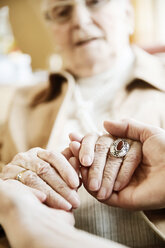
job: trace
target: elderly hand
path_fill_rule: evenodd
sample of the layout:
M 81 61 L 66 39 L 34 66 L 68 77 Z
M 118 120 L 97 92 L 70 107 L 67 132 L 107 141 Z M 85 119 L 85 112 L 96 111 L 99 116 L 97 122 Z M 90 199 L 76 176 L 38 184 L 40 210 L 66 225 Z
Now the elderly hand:
M 35 189 L 42 191 L 46 196 L 46 204 L 52 207 L 61 209 L 66 210 L 70 210 L 73 206 L 73 208 L 77 208 L 80 204 L 78 195 L 76 191 L 79 184 L 79 179 L 77 174 L 74 168 L 75 166 L 75 160 L 73 160 L 71 151 L 67 148 L 63 153 L 63 154 L 52 151 L 45 150 L 40 148 L 33 148 L 26 152 L 17 154 L 10 163 L 5 166 L 2 171 L 1 176 L 2 179 L 16 179 L 21 171 L 21 182 L 26 185 Z
M 54 209 L 48 207 L 40 203 L 40 201 L 44 200 L 44 194 L 35 190 L 37 197 L 30 191 L 28 187 L 15 180 L 0 180 L 0 221 L 6 233 L 10 243 L 11 247 L 16 248 L 24 248 L 28 247 L 33 248 L 40 248 L 63 247 L 67 247 L 59 243 L 58 244 L 58 240 L 64 238 L 67 234 L 67 236 L 72 233 L 74 222 L 74 218 L 72 213 Z
M 70 138 L 73 142 L 70 143 L 70 148 L 76 157 L 79 157 L 80 162 L 82 166 L 81 168 L 82 180 L 86 189 L 94 196 L 99 200 L 103 201 L 110 198 L 113 190 L 118 191 L 124 188 L 129 182 L 134 172 L 139 164 L 141 160 L 141 144 L 135 141 L 127 140 L 130 145 L 130 149 L 124 158 L 117 158 L 110 155 L 109 150 L 110 146 L 114 140 L 112 136 L 107 134 L 100 136 L 96 134 L 87 134 L 81 141 L 81 138 L 74 134 L 70 134 Z

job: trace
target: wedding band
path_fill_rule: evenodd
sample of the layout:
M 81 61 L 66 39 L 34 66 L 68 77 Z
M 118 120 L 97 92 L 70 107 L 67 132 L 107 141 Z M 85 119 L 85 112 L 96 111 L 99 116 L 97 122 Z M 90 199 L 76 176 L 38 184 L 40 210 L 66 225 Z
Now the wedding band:
M 22 177 L 23 173 L 24 173 L 28 170 L 26 169 L 24 170 L 23 170 L 19 173 L 16 175 L 16 180 L 20 181 L 21 183 L 22 181 L 21 182 Z
M 121 140 L 120 138 L 116 140 L 111 144 L 110 149 L 110 154 L 115 157 L 119 158 L 123 157 L 128 153 L 130 146 L 128 142 L 126 140 L 122 139 Z

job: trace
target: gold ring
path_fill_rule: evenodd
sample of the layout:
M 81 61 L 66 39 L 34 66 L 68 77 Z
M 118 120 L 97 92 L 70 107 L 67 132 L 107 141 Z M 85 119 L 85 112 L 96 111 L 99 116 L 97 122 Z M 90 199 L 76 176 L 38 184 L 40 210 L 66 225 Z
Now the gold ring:
M 19 182 L 23 182 L 21 180 L 23 173 L 27 171 L 27 169 L 26 169 L 24 170 L 23 170 L 16 175 L 16 180 L 21 181 Z

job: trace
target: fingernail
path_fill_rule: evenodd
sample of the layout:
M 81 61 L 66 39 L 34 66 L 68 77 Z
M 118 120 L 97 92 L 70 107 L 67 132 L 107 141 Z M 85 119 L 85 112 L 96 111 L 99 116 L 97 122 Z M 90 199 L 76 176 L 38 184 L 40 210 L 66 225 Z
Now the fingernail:
M 90 156 L 88 155 L 84 155 L 81 162 L 82 164 L 82 165 L 86 166 L 90 166 L 92 164 L 92 160 Z
M 102 187 L 99 192 L 97 196 L 97 198 L 101 200 L 106 198 L 106 188 Z
M 121 183 L 116 181 L 114 186 L 114 190 L 116 191 L 120 191 L 119 190 L 121 186 Z
M 89 183 L 89 190 L 93 191 L 97 191 L 99 187 L 99 184 L 97 179 L 91 179 Z

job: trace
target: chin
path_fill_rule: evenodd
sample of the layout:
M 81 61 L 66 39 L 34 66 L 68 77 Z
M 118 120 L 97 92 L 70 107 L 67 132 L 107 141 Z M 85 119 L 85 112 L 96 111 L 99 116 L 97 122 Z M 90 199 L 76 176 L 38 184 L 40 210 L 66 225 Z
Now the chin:
M 72 56 L 67 57 L 67 63 L 66 65 L 69 70 L 75 75 L 79 76 L 80 77 L 88 77 L 102 72 L 110 68 L 114 61 L 114 56 L 112 52 L 106 49 L 103 49 L 98 51 L 98 49 L 91 49 L 87 50 L 87 49 L 82 52 L 83 51 L 77 51 L 73 54 L 71 54 Z
M 105 58 L 95 57 L 86 57 L 85 59 L 81 59 L 81 61 L 79 61 L 73 65 L 72 63 L 72 68 L 70 68 L 70 71 L 75 75 L 79 77 L 89 77 L 98 74 L 107 70 L 110 66 L 109 61 L 106 61 Z

